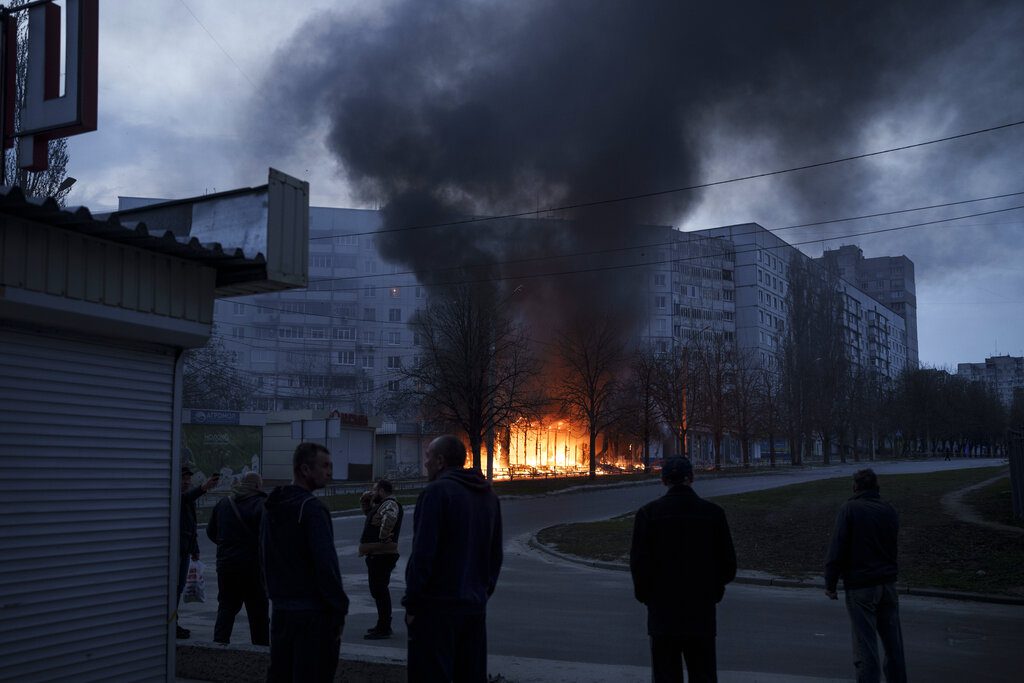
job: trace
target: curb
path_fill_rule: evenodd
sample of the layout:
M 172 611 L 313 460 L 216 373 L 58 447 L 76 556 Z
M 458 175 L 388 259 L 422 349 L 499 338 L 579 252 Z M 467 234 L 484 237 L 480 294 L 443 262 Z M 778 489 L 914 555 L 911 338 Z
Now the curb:
M 903 585 L 897 587 L 897 593 L 906 595 L 1003 605 L 1024 606 L 1024 597 L 1020 597 L 914 587 Z M 822 580 L 809 581 L 764 575 L 759 575 L 754 572 L 737 573 L 734 583 L 759 586 L 813 589 L 824 590 L 825 586 Z M 618 571 L 630 571 L 626 563 L 592 560 L 560 552 L 539 541 L 535 532 L 527 542 L 528 546 L 562 561 L 598 569 Z

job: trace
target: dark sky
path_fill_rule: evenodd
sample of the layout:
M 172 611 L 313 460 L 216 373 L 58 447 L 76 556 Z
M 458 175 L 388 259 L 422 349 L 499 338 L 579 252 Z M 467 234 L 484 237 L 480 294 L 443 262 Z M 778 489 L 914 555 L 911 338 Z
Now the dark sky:
M 190 17 L 177 2 L 119 6 L 101 16 L 101 132 L 74 140 L 71 166 L 103 165 L 102 181 L 83 172 L 75 195 L 95 206 L 119 194 L 181 196 L 260 183 L 269 164 L 312 182 L 314 204 L 387 208 L 394 224 L 421 223 L 444 216 L 517 212 L 644 193 L 792 167 L 1024 120 L 1024 2 L 630 2 L 591 0 L 447 0 L 358 3 L 310 2 L 281 13 L 279 2 L 195 1 Z M 694 229 L 751 221 L 773 228 L 1023 191 L 1024 126 L 950 142 L 822 168 L 575 212 L 544 213 L 551 219 L 575 219 L 580 227 L 554 248 L 629 243 L 622 226 L 656 222 Z M 946 366 L 999 352 L 1024 355 L 1024 212 L 1013 211 L 873 236 L 851 237 L 853 233 L 1021 205 L 1024 196 L 779 233 L 810 252 L 855 242 L 869 255 L 905 254 L 917 263 L 921 354 L 924 361 Z M 447 259 L 494 252 L 494 231 L 480 225 L 402 244 L 390 246 L 421 270 Z

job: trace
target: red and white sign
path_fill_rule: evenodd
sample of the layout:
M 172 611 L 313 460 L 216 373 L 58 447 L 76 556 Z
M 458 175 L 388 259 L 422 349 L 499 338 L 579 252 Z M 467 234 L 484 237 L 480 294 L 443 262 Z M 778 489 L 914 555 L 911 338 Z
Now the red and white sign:
M 64 0 L 67 22 L 64 72 L 65 76 L 65 93 L 60 95 L 61 9 L 51 1 L 29 6 L 25 101 L 20 112 L 20 128 L 13 132 L 14 79 L 9 76 L 5 80 L 5 141 L 10 146 L 10 133 L 18 137 L 20 166 L 33 172 L 47 169 L 48 140 L 97 130 L 98 52 L 98 0 Z M 13 22 L 8 21 L 5 43 L 8 76 L 13 73 Z

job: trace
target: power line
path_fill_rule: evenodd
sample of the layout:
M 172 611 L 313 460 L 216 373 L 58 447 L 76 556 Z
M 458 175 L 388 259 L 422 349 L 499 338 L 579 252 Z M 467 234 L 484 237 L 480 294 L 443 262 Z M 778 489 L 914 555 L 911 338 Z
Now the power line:
M 249 77 L 226 49 L 200 20 L 190 7 L 186 4 L 185 0 L 179 0 L 180 4 L 184 7 L 196 22 L 217 46 L 224 55 L 228 58 L 238 71 L 249 83 L 255 90 L 257 86 Z
M 348 233 L 348 236 L 357 236 L 447 227 L 501 220 L 537 216 L 542 214 L 566 211 L 651 198 L 700 189 L 758 179 L 829 166 L 956 140 L 1024 125 L 1024 120 L 1016 121 L 934 139 L 818 162 L 742 176 L 662 190 L 525 211 L 492 216 L 478 217 L 440 223 L 425 224 L 383 229 L 372 232 Z M 343 235 L 330 235 L 311 238 L 312 239 L 327 239 Z
M 578 269 L 529 274 L 498 276 L 442 283 L 448 285 L 460 285 L 511 280 L 527 280 L 545 277 L 552 277 L 646 267 L 702 259 L 708 257 L 699 255 L 628 264 L 609 265 Z M 1024 209 L 1024 205 L 937 219 L 910 224 L 831 236 L 826 239 L 833 240 L 891 232 L 920 227 L 949 223 L 954 221 Z M 354 322 L 385 322 L 374 320 L 363 320 L 358 318 L 314 313 L 303 313 L 298 315 L 325 318 L 333 320 L 350 320 Z M 769 251 L 790 247 L 794 247 L 822 242 L 822 237 L 764 248 Z M 275 310 L 275 307 L 246 302 L 233 302 L 241 305 Z M 750 253 L 763 247 L 752 245 L 750 249 L 736 249 L 736 254 Z M 336 289 L 335 291 L 353 291 L 344 289 Z M 276 311 L 288 313 L 281 308 Z M 716 239 L 708 236 L 703 239 Z
M 576 258 L 668 246 L 679 243 L 681 239 L 571 253 L 548 255 L 439 268 L 422 271 L 426 273 L 443 273 L 475 268 L 490 268 L 509 265 L 515 265 L 564 258 Z M 773 233 L 794 229 L 861 220 L 955 206 L 1023 195 L 1024 191 L 1016 192 L 918 207 L 792 225 L 775 228 L 760 228 L 741 233 L 740 236 L 758 233 L 761 229 Z M 317 283 L 350 281 L 402 275 L 421 275 L 415 271 L 407 270 L 390 273 L 373 273 L 332 278 L 316 279 Z M 688 240 L 714 242 L 720 238 L 695 234 L 695 231 L 673 231 L 688 236 Z M 837 236 L 819 239 L 840 239 L 844 236 Z M 354 291 L 350 289 L 334 289 L 333 291 Z

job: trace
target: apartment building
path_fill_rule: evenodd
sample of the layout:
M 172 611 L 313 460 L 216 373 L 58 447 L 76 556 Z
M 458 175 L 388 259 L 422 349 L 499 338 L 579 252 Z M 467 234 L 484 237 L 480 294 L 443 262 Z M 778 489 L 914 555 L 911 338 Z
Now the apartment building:
M 771 369 L 779 367 L 786 331 L 790 303 L 789 290 L 790 263 L 795 259 L 813 260 L 770 231 L 755 223 L 747 223 L 693 232 L 689 234 L 728 240 L 734 247 L 735 331 L 738 348 L 756 353 L 763 367 Z M 842 283 L 843 318 L 849 358 L 862 367 L 871 368 L 888 377 L 897 377 L 908 365 L 908 332 L 904 319 L 893 310 L 848 281 Z
M 1008 355 L 987 357 L 983 363 L 960 363 L 957 367 L 957 375 L 972 381 L 984 382 L 989 388 L 997 393 L 1003 404 L 1008 408 L 1012 405 L 1014 390 L 1024 390 L 1024 357 L 1016 357 Z
M 865 258 L 861 249 L 854 245 L 843 245 L 838 249 L 825 251 L 818 261 L 836 269 L 838 276 L 850 283 L 899 315 L 904 321 L 907 334 L 907 363 L 916 368 L 919 362 L 917 336 L 917 305 L 914 263 L 905 256 L 886 256 Z

